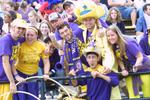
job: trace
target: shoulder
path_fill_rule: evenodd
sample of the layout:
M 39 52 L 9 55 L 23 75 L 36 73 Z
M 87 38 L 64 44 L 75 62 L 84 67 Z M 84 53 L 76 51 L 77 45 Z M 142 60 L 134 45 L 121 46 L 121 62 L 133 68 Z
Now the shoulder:
M 3 42 L 7 43 L 5 42 L 9 43 L 12 42 L 13 39 L 12 38 L 10 34 L 8 34 L 10 33 L 6 34 L 0 38 L 0 43 L 5 43 Z

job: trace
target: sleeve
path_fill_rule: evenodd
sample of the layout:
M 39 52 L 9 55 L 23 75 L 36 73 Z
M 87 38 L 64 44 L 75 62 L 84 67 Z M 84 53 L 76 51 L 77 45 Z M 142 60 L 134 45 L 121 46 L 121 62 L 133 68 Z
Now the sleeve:
M 150 55 L 147 51 L 148 47 L 148 44 L 146 40 L 148 40 L 146 38 L 142 38 L 139 43 L 140 46 L 142 50 L 146 55 Z
M 137 41 L 129 41 L 127 44 L 127 49 L 131 55 L 132 54 L 135 58 L 136 57 L 138 52 L 141 52 L 140 46 L 135 42 Z
M 57 30 L 56 32 L 55 30 L 55 36 L 57 41 L 62 40 L 62 38 Z
M 12 49 L 11 44 L 8 40 L 4 39 L 1 39 L 0 44 L 0 56 L 5 55 L 9 55 L 9 57 L 12 53 Z
M 42 59 L 49 58 L 49 56 L 50 55 L 46 54 L 45 49 L 46 51 L 46 47 L 43 43 L 41 46 L 42 50 L 42 56 L 41 54 Z
M 118 85 L 119 85 L 119 81 L 118 74 L 117 74 L 113 72 L 109 73 L 108 76 L 109 76 L 111 80 L 109 84 L 110 84 L 114 87 Z

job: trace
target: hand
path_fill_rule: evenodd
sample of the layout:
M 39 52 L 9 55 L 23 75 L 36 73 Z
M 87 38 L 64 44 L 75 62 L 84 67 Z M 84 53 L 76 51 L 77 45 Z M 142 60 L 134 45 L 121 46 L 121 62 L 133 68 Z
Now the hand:
M 108 67 L 104 67 L 104 69 L 103 74 L 107 74 L 111 72 L 111 69 Z
M 76 72 L 73 68 L 72 71 L 71 69 L 68 75 L 73 76 L 77 75 L 76 74 Z
M 48 80 L 49 76 L 49 75 L 44 74 L 43 77 L 45 81 Z
M 60 56 L 63 56 L 64 55 L 64 51 L 60 49 L 58 51 Z
M 14 78 L 19 82 L 22 82 L 20 83 L 27 81 L 22 77 L 20 77 L 19 75 Z
M 98 73 L 100 72 L 94 71 L 92 72 L 91 73 L 92 77 L 95 78 L 100 74 Z
M 11 93 L 15 93 L 17 91 L 16 84 L 14 82 L 10 82 L 10 91 Z
M 134 65 L 133 68 L 133 72 L 137 72 L 141 67 L 143 65 Z
M 55 35 L 55 34 L 51 32 L 51 33 L 48 34 L 50 39 L 53 41 L 56 40 Z
M 128 76 L 128 74 L 129 74 L 127 70 L 124 70 L 121 72 L 122 76 Z

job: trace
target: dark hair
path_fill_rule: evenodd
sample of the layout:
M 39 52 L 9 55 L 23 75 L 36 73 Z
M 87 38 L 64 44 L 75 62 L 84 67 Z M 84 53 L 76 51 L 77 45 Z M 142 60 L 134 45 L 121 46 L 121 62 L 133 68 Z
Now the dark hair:
M 89 54 L 93 54 L 97 56 L 98 57 L 100 56 L 95 52 L 87 52 L 86 55 L 87 57 Z
M 4 12 L 5 15 L 10 16 L 12 21 L 17 18 L 16 12 L 11 10 L 9 11 Z
M 147 10 L 147 6 L 150 6 L 150 3 L 146 4 L 143 6 L 143 11 L 146 11 Z
M 70 29 L 70 28 L 69 24 L 65 23 L 64 23 L 59 26 L 57 28 L 58 31 L 66 26 Z
M 18 11 L 19 7 L 20 6 L 18 2 L 17 2 L 15 3 L 14 4 L 14 11 Z
M 12 11 L 8 11 L 12 18 L 12 21 L 17 18 L 16 12 Z
M 26 1 L 22 1 L 20 5 L 20 8 L 25 9 L 27 6 L 27 2 Z
M 47 36 L 44 40 L 45 44 L 46 43 L 52 42 L 50 38 L 48 37 Z
M 65 1 L 67 2 L 64 2 L 63 7 L 64 11 L 66 7 L 71 7 L 69 6 L 73 5 L 73 3 L 69 1 Z

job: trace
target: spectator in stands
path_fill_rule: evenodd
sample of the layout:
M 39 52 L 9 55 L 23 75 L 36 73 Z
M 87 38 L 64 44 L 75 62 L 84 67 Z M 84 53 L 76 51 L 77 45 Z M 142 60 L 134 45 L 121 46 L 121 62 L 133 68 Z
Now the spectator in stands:
M 39 28 L 40 23 L 39 22 L 39 17 L 36 12 L 35 10 L 31 10 L 28 14 L 29 26 L 36 26 L 34 27 Z
M 11 22 L 17 18 L 16 13 L 13 11 L 8 11 L 4 13 L 4 23 L 2 27 L 3 33 L 1 34 L 9 33 L 10 31 L 11 26 Z
M 77 30 L 78 29 L 78 25 L 76 23 L 70 22 L 66 22 L 62 19 L 58 13 L 54 12 L 55 13 L 51 13 L 49 16 L 49 22 L 52 26 L 53 30 L 54 29 L 56 40 L 57 38 L 58 44 L 59 42 L 62 46 L 61 42 L 62 44 L 62 39 L 59 34 L 57 28 L 58 27 L 62 24 L 67 23 L 68 23 L 71 28 L 73 32 Z
M 110 48 L 107 43 L 106 38 L 104 34 L 105 34 L 105 26 L 104 28 L 103 23 L 99 22 L 99 18 L 104 15 L 104 11 L 101 7 L 94 4 L 85 3 L 85 5 L 83 5 L 80 9 L 79 7 L 75 9 L 75 13 L 79 22 L 83 23 L 84 27 L 82 29 L 80 28 L 76 31 L 75 32 L 76 36 L 84 43 L 87 45 L 90 41 L 96 41 L 96 45 L 102 50 L 100 51 L 103 56 L 103 60 L 102 65 L 113 70 L 118 71 L 115 61 L 114 56 Z M 114 99 L 121 99 L 120 92 L 118 87 L 117 87 L 114 89 L 113 90 L 111 98 Z M 111 59 L 110 57 L 111 55 Z
M 63 20 L 66 20 L 67 16 L 67 14 L 63 9 L 63 0 L 49 0 L 50 8 L 52 10 L 58 13 Z
M 131 19 L 132 25 L 135 29 L 136 26 L 136 22 L 137 12 L 135 8 L 133 6 L 134 4 L 132 0 L 120 0 L 122 1 L 118 0 L 107 0 L 109 5 L 109 6 L 113 7 L 117 7 L 121 13 L 123 19 Z
M 47 2 L 43 2 L 40 7 L 38 11 L 37 11 L 39 16 L 41 20 L 48 20 L 48 15 L 53 12 L 55 11 L 51 10 L 50 9 L 48 2 L 46 1 Z
M 122 17 L 120 11 L 117 9 L 119 8 L 113 7 L 109 9 L 109 12 L 107 17 L 106 22 L 108 25 L 113 25 L 111 24 L 118 26 L 124 35 L 125 33 L 125 28 L 123 20 L 122 22 Z
M 24 82 L 26 77 L 36 76 L 38 72 L 40 58 L 42 58 L 44 65 L 44 76 L 43 74 L 44 79 L 48 78 L 49 77 L 50 63 L 48 57 L 49 59 L 49 56 L 45 54 L 45 51 L 46 47 L 44 43 L 38 40 L 39 34 L 40 36 L 40 32 L 36 27 L 32 26 L 29 26 L 27 29 L 25 36 L 25 42 L 23 42 L 20 46 L 18 54 L 17 52 L 16 62 L 14 70 L 15 79 L 20 82 Z M 38 96 L 38 83 L 34 81 L 34 82 L 23 83 L 17 87 L 19 91 L 25 91 L 30 93 L 36 96 Z M 36 99 L 28 95 L 24 94 L 15 94 L 14 96 L 14 100 L 34 100 Z
M 12 2 L 9 2 L 5 3 L 5 6 L 4 11 L 9 11 L 14 9 L 14 3 Z
M 134 0 L 134 5 L 136 8 L 138 12 L 138 17 L 139 17 L 143 16 L 144 12 L 143 11 L 143 7 L 145 4 L 150 3 L 150 1 L 148 0 Z
M 20 19 L 15 19 L 11 24 L 11 29 L 10 33 L 8 33 L 2 37 L 0 39 L 0 81 L 5 81 L 9 83 L 4 84 L 0 84 L 0 94 L 3 94 L 10 91 L 10 92 L 14 93 L 16 90 L 15 80 L 14 80 L 12 72 L 12 67 L 13 69 L 12 64 L 13 60 L 17 57 L 14 55 L 18 52 L 20 43 L 24 41 L 24 39 L 20 38 L 24 33 L 26 29 L 27 25 L 27 24 L 24 20 Z M 6 99 L 12 100 L 12 95 L 9 95 L 8 98 L 5 98 L 8 96 L 2 97 L 0 97 L 0 100 L 6 100 Z
M 47 22 L 49 21 L 44 20 L 40 23 L 39 28 L 40 32 L 41 30 L 42 36 L 40 39 L 42 40 L 42 41 L 46 39 L 47 38 L 49 34 L 53 33 L 52 26 Z
M 79 70 L 77 71 L 82 72 L 83 69 L 82 64 L 80 58 L 81 54 L 82 56 L 82 51 L 85 46 L 74 34 L 73 36 L 73 33 L 69 25 L 67 24 L 64 24 L 60 25 L 57 29 L 60 35 L 64 41 L 65 42 L 63 46 L 64 50 L 63 48 L 65 58 L 68 64 L 67 69 L 68 70 L 66 73 L 67 75 L 68 71 L 72 70 Z
M 149 87 L 150 82 L 149 79 L 149 75 L 130 76 L 127 75 L 131 72 L 140 72 L 150 70 L 150 59 L 142 53 L 142 52 L 139 45 L 136 42 L 136 41 L 130 38 L 124 37 L 123 36 L 119 28 L 115 25 L 112 25 L 107 28 L 106 32 L 108 43 L 111 45 L 117 60 L 119 67 L 120 65 L 121 71 L 123 76 L 128 76 L 125 78 L 126 82 L 127 89 L 129 93 L 129 98 L 139 98 L 139 89 L 142 88 L 142 91 L 145 97 L 148 95 Z M 146 81 L 147 80 L 149 81 Z
M 35 9 L 33 9 L 33 8 L 28 5 L 26 1 L 22 1 L 24 2 L 21 2 L 20 7 L 18 11 L 18 13 L 22 15 L 22 19 L 27 20 L 25 21 L 29 22 L 28 15 L 29 12 Z
M 138 41 L 140 41 L 140 40 L 144 33 L 144 30 L 145 32 L 150 25 L 150 2 L 149 4 L 145 4 L 143 7 L 144 15 L 138 18 L 136 26 L 136 33 Z
M 98 47 L 95 47 L 97 46 L 93 43 L 90 43 L 86 49 L 84 49 L 84 53 L 86 57 L 86 59 L 90 67 L 88 67 L 85 71 L 85 75 L 92 75 L 92 78 L 88 78 L 81 80 L 76 80 L 78 81 L 73 80 L 72 83 L 74 86 L 79 85 L 85 85 L 86 83 L 87 87 L 87 93 L 88 99 L 93 100 L 110 100 L 112 87 L 114 87 L 118 85 L 119 83 L 118 75 L 112 71 L 110 73 L 104 74 L 104 70 L 105 68 L 100 63 L 99 65 L 99 60 L 102 60 L 102 56 L 99 51 L 100 51 Z M 74 76 L 74 75 L 78 74 L 76 72 L 76 70 L 71 70 L 69 73 L 69 74 Z
M 66 12 L 67 14 L 67 18 L 69 22 L 74 22 L 76 19 L 76 17 L 74 13 L 75 6 L 72 2 L 68 1 L 67 1 L 63 3 L 63 8 Z
M 102 7 L 104 9 L 105 13 L 100 19 L 102 19 L 103 21 L 107 21 L 106 20 L 108 13 L 108 7 L 104 4 L 100 2 L 102 0 L 91 0 L 94 2 L 98 5 Z

